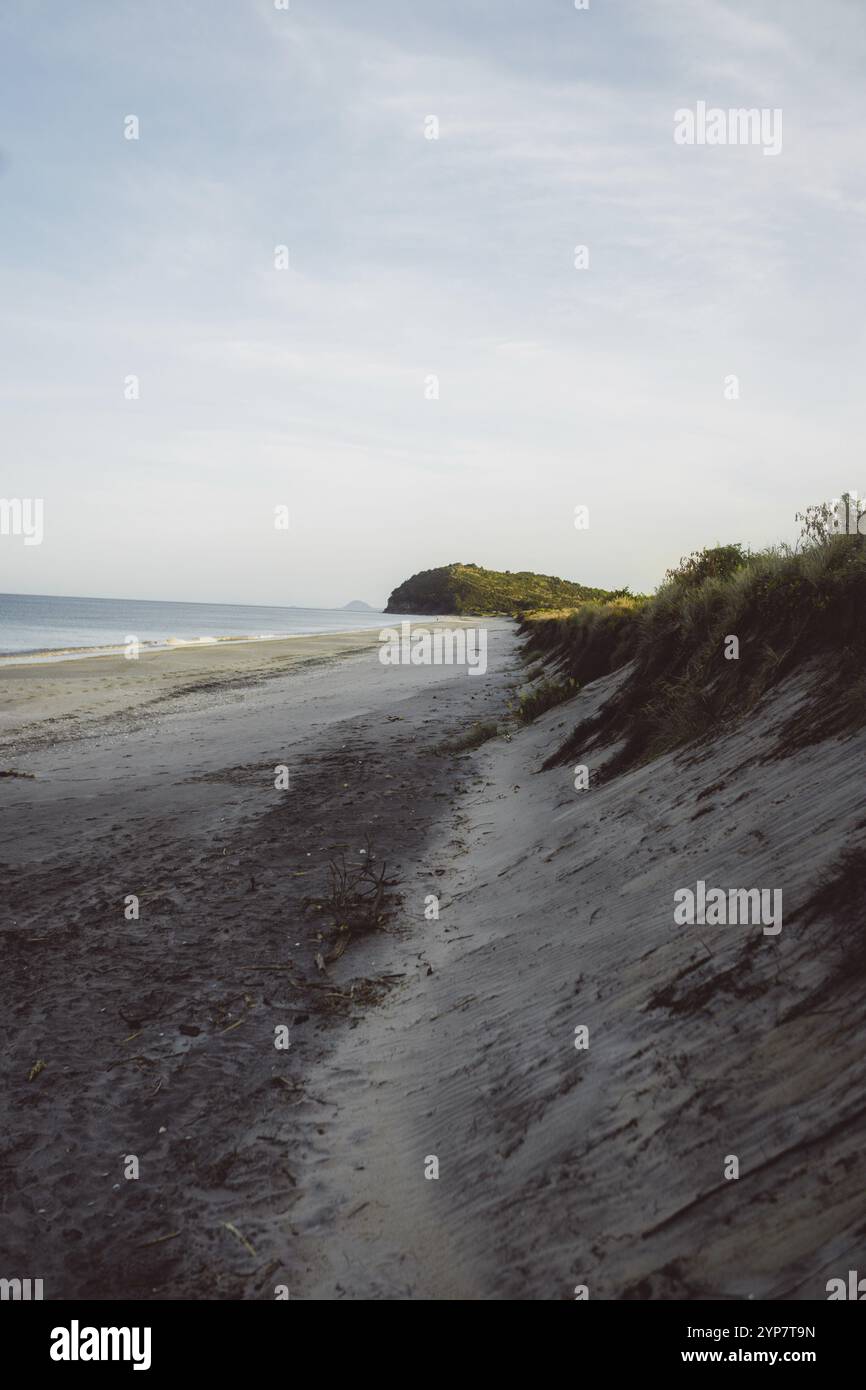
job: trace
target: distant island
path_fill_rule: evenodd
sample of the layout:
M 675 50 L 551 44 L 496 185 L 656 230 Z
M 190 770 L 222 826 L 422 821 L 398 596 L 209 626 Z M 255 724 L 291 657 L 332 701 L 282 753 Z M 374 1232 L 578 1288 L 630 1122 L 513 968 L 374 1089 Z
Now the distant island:
M 349 602 L 343 606 L 344 610 L 359 611 L 368 611 L 372 612 L 379 611 L 371 605 L 363 601 L 355 599 Z
M 484 616 L 505 615 L 542 608 L 553 609 L 572 607 L 589 599 L 605 599 L 615 596 L 611 592 L 554 577 L 528 572 L 492 571 L 473 564 L 454 563 L 420 572 L 398 586 L 391 594 L 385 612 L 392 613 L 464 614 Z

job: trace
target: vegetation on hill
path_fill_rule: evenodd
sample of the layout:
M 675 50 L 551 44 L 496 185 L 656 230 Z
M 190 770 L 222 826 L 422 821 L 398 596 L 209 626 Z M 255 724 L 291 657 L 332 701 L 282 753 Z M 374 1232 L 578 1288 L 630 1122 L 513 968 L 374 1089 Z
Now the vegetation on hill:
M 385 611 L 390 613 L 443 614 L 490 616 L 519 614 L 531 609 L 573 606 L 588 599 L 604 599 L 610 596 L 608 591 L 529 572 L 496 572 L 471 564 L 456 563 L 416 573 L 392 592 Z
M 585 683 L 632 664 L 596 718 L 583 722 L 549 761 L 552 765 L 588 751 L 595 744 L 619 741 L 617 754 L 607 767 L 608 774 L 704 735 L 753 708 L 766 692 L 792 671 L 812 661 L 820 677 L 813 696 L 780 731 L 780 744 L 807 743 L 866 723 L 866 536 L 834 533 L 833 528 L 813 525 L 822 508 L 809 508 L 799 546 L 782 545 L 750 554 L 738 545 L 717 546 L 686 556 L 651 598 L 621 597 L 585 602 L 570 610 L 526 614 L 522 624 L 528 659 L 541 658 L 561 676 Z M 739 640 L 739 658 L 727 660 L 725 652 L 731 635 Z

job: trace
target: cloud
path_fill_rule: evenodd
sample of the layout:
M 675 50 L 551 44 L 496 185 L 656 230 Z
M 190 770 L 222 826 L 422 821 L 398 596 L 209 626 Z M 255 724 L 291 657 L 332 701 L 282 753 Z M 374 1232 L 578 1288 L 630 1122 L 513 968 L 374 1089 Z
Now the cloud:
M 842 0 L 826 0 L 818 35 L 812 4 L 638 2 L 576 14 L 558 3 L 292 6 L 190 3 L 160 9 L 122 3 L 74 17 L 55 12 L 42 48 L 35 20 L 3 21 L 23 54 L 23 70 L 0 100 L 10 117 L 8 252 L 0 286 L 14 336 L 0 352 L 11 481 L 21 490 L 41 486 L 65 516 L 41 559 L 44 591 L 123 593 L 133 554 L 138 594 L 152 574 L 164 597 L 225 595 L 221 541 L 236 523 L 232 578 L 238 600 L 267 600 L 286 556 L 260 547 L 254 529 L 277 493 L 307 518 L 291 573 L 306 575 L 328 553 L 328 600 L 407 574 L 465 549 L 512 569 L 537 564 L 591 582 L 649 587 L 679 554 L 705 538 L 771 540 L 790 531 L 796 506 L 859 481 L 839 474 L 859 425 L 858 324 L 851 310 L 862 282 L 862 36 Z M 768 161 L 757 148 L 676 148 L 672 113 L 697 101 L 784 108 L 784 154 Z M 567 525 L 575 504 L 591 493 L 598 528 L 579 552 Z M 104 499 L 136 544 L 106 539 Z M 142 140 L 122 140 L 122 115 L 141 111 Z M 724 402 L 721 383 L 731 371 L 741 377 L 741 401 Z M 141 401 L 123 400 L 122 380 L 140 374 Z M 275 245 L 290 247 L 290 271 L 274 269 Z M 574 269 L 577 243 L 590 246 L 590 269 Z M 149 548 L 154 529 L 162 538 L 158 579 Z M 424 139 L 427 115 L 440 117 L 440 139 Z M 424 379 L 439 376 L 439 400 L 425 399 Z

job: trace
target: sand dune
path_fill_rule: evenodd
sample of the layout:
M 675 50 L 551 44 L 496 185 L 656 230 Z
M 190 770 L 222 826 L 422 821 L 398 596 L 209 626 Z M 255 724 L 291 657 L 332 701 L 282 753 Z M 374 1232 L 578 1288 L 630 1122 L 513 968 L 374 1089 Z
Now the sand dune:
M 860 1059 L 863 1018 L 863 907 L 807 921 L 802 911 L 845 843 L 863 838 L 862 734 L 767 761 L 779 720 L 809 694 L 803 679 L 791 682 L 747 725 L 697 751 L 669 756 L 593 791 L 575 793 L 570 770 L 536 771 L 553 746 L 615 683 L 600 682 L 508 742 L 492 742 L 476 755 L 485 788 L 466 797 L 430 855 L 449 859 L 441 919 L 422 934 L 433 972 L 391 999 L 342 1042 L 335 1061 L 310 1080 L 338 1103 L 322 1141 L 322 1171 L 340 1154 L 341 1216 L 313 1227 L 320 1266 L 316 1292 L 325 1297 L 346 1284 L 346 1269 L 379 1296 L 570 1299 L 579 1283 L 601 1298 L 823 1298 L 826 1280 L 862 1258 L 866 1091 Z M 783 930 L 771 938 L 755 926 L 675 927 L 672 893 L 699 878 L 726 885 L 782 885 L 787 903 Z M 423 1180 L 424 1156 L 439 1157 L 439 1181 Z M 577 1025 L 589 1027 L 589 1049 L 574 1049 Z M 739 1157 L 739 1180 L 723 1177 L 729 1155 Z M 433 881 L 420 874 L 413 894 L 417 903 Z

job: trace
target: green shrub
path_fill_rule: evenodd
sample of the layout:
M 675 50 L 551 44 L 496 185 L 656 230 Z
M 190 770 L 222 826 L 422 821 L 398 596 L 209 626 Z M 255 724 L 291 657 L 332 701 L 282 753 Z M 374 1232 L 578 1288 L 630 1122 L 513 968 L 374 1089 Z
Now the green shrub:
M 688 557 L 683 557 L 677 567 L 666 572 L 665 579 L 669 582 L 676 582 L 692 588 L 697 588 L 708 578 L 728 579 L 747 563 L 749 557 L 739 542 L 704 549 L 693 552 Z
M 519 698 L 517 716 L 520 721 L 526 723 L 530 722 L 544 712 L 576 694 L 579 688 L 576 680 L 569 678 L 564 679 L 547 679 L 530 691 Z

